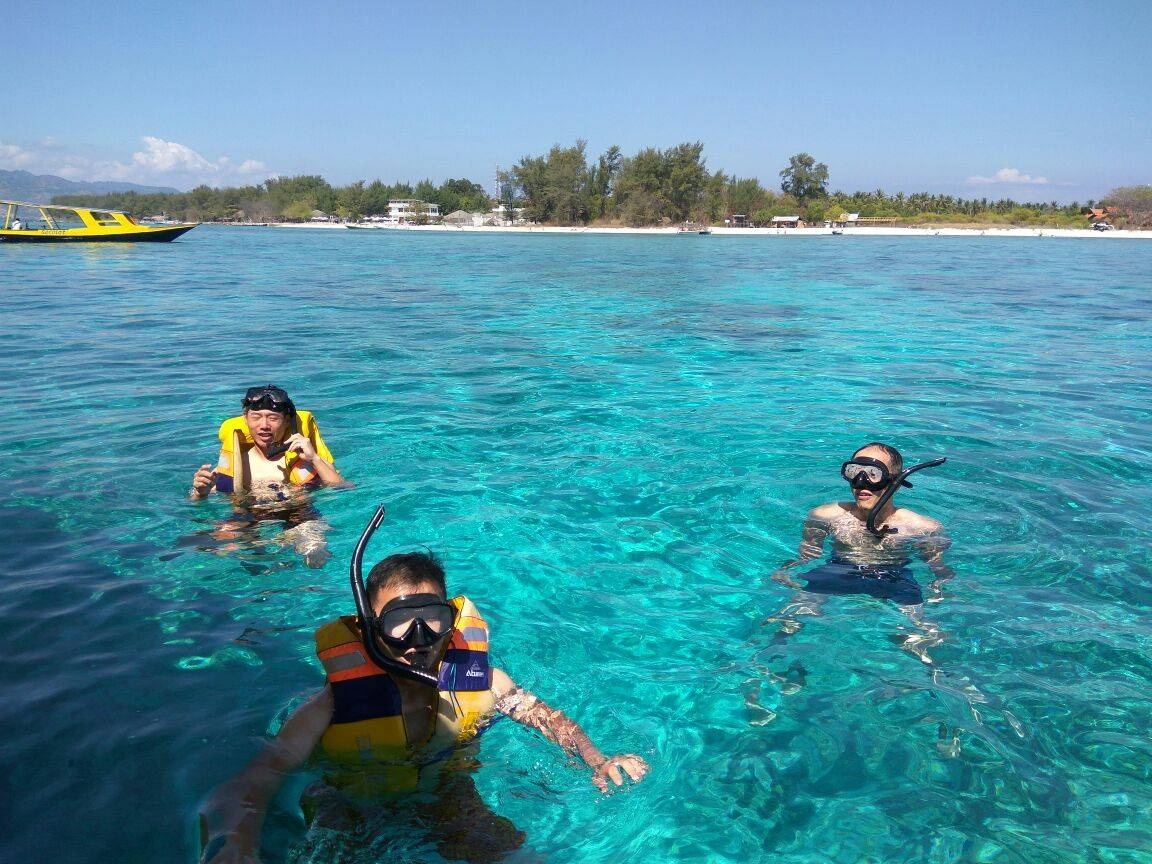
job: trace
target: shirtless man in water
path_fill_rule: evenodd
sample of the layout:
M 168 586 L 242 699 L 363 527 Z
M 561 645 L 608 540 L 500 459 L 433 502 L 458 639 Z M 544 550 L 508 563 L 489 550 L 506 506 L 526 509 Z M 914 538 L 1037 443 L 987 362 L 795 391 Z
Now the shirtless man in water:
M 283 520 L 288 527 L 283 536 L 304 556 L 309 566 L 321 566 L 329 557 L 321 522 L 302 491 L 308 487 L 349 485 L 335 468 L 314 420 L 307 412 L 299 412 L 284 389 L 270 385 L 249 388 L 242 400 L 244 440 L 251 439 L 251 445 L 242 444 L 239 452 L 235 452 L 231 429 L 239 424 L 240 417 L 225 423 L 221 431 L 222 448 L 219 466 L 204 464 L 193 475 L 190 497 L 195 501 L 206 499 L 214 490 L 243 495 L 235 517 L 224 524 L 216 533 L 217 539 L 234 539 L 251 524 L 266 518 Z M 235 488 L 234 480 L 238 475 L 244 478 L 244 488 Z
M 808 584 L 794 596 L 792 602 L 768 621 L 779 623 L 779 637 L 793 634 L 802 627 L 797 617 L 817 615 L 829 594 L 864 594 L 895 602 L 918 630 L 905 638 L 902 646 L 928 665 L 933 662 L 927 650 L 942 641 L 937 626 L 922 618 L 923 603 L 941 600 L 941 583 L 952 576 L 952 570 L 943 562 L 943 554 L 950 544 L 939 521 L 894 505 L 889 497 L 873 520 L 881 536 L 869 532 L 867 520 L 903 469 L 903 460 L 897 449 L 877 441 L 858 449 L 842 467 L 842 476 L 851 484 L 853 501 L 824 504 L 810 511 L 805 521 L 798 556 L 782 565 L 772 578 L 792 588 L 802 588 L 789 571 L 822 556 L 825 539 L 832 537 L 832 556 L 829 562 L 799 575 Z M 908 568 L 913 553 L 922 559 L 934 574 L 927 599 Z

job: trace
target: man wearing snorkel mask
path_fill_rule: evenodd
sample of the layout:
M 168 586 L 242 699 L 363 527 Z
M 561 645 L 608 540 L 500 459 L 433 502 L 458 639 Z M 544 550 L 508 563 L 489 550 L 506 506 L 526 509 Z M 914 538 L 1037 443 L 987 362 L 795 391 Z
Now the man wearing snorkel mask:
M 361 587 L 357 561 L 382 509 L 361 540 L 352 569 L 358 614 L 335 620 L 317 630 L 317 654 L 325 668 L 328 684 L 288 717 L 275 740 L 239 774 L 214 792 L 201 814 L 203 862 L 254 861 L 265 813 L 284 777 L 317 750 L 327 768 L 325 780 L 310 787 L 301 803 L 312 824 L 352 835 L 373 834 L 369 826 L 407 824 L 396 793 L 434 792 L 432 803 L 419 795 L 414 830 L 424 826 L 445 859 L 496 862 L 523 844 L 524 835 L 507 820 L 491 812 L 479 797 L 466 768 L 475 761 L 475 741 L 499 713 L 538 731 L 592 769 L 591 781 L 602 791 L 644 778 L 649 766 L 636 754 L 605 756 L 577 724 L 513 682 L 505 672 L 488 664 L 488 629 L 475 606 L 466 597 L 447 598 L 443 569 L 432 554 L 412 553 L 391 556 L 372 568 L 366 588 Z
M 905 641 L 905 647 L 929 665 L 928 647 L 939 642 L 937 629 L 920 618 L 921 604 L 941 600 L 941 583 L 953 574 L 942 558 L 950 543 L 939 521 L 892 504 L 893 496 L 900 487 L 912 485 L 906 478 L 915 471 L 941 464 L 945 460 L 934 460 L 905 470 L 900 452 L 890 445 L 874 442 L 858 449 L 841 467 L 841 477 L 850 485 L 853 501 L 825 504 L 812 509 L 805 520 L 798 557 L 785 563 L 772 575 L 775 580 L 794 588 L 801 588 L 789 571 L 821 557 L 826 538 L 832 538 L 832 558 L 825 564 L 796 575 L 808 583 L 787 608 L 768 620 L 779 622 L 782 637 L 800 630 L 798 616 L 818 614 L 827 595 L 862 594 L 893 601 L 902 608 L 918 627 L 932 632 L 912 634 Z M 912 554 L 922 558 L 934 575 L 928 599 L 909 569 Z
M 334 466 L 331 455 L 319 434 L 319 428 L 309 412 L 298 410 L 286 392 L 275 384 L 249 388 L 241 401 L 242 415 L 225 422 L 220 429 L 221 455 L 216 467 L 204 463 L 194 474 L 190 495 L 195 501 L 207 497 L 214 489 L 228 493 L 285 485 L 343 485 L 345 481 Z

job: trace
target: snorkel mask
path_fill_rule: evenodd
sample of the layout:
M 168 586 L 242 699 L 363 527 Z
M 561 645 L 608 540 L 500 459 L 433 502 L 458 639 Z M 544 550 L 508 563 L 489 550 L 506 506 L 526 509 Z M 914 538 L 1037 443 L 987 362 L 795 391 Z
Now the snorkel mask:
M 864 489 L 875 492 L 887 487 L 892 483 L 893 477 L 888 467 L 882 461 L 867 457 L 856 457 L 842 464 L 841 475 L 850 484 L 853 489 Z M 903 481 L 902 485 L 910 487 L 909 483 Z
M 912 488 L 912 484 L 906 480 L 912 474 L 918 471 L 944 464 L 947 460 L 943 457 L 921 463 L 903 470 L 893 477 L 887 466 L 881 461 L 867 457 L 856 457 L 842 464 L 841 475 L 855 489 L 860 488 L 875 492 L 886 489 L 869 511 L 866 525 L 869 532 L 879 538 L 898 530 L 887 526 L 877 527 L 876 520 L 883 509 L 901 487 Z
M 438 649 L 445 638 L 450 635 L 455 619 L 455 610 L 447 601 L 435 594 L 420 593 L 393 598 L 374 620 L 376 635 L 389 646 L 400 652 L 413 652 L 408 655 L 411 667 L 431 674 L 431 667 L 440 658 Z
M 403 677 L 434 686 L 438 686 L 438 676 L 431 670 L 439 659 L 444 642 L 450 636 L 455 619 L 455 610 L 445 599 L 433 594 L 412 594 L 394 598 L 375 617 L 368 597 L 362 571 L 364 552 L 370 539 L 385 517 L 385 507 L 380 505 L 364 530 L 355 548 L 350 568 L 350 579 L 365 649 L 372 661 L 378 666 Z M 377 642 L 377 637 L 388 646 L 400 651 L 416 650 L 410 663 L 402 662 L 390 656 Z
M 263 386 L 252 387 L 247 390 L 241 402 L 243 411 L 254 410 L 269 410 L 284 414 L 290 417 L 296 415 L 296 407 L 284 389 L 274 384 L 267 384 Z

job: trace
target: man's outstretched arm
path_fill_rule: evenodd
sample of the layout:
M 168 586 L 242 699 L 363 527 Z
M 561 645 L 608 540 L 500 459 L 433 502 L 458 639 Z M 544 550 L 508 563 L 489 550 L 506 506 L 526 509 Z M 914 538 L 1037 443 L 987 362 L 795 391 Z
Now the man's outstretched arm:
M 261 832 L 268 805 L 278 790 L 285 776 L 306 761 L 330 723 L 333 705 L 331 692 L 326 686 L 293 712 L 274 739 L 239 773 L 215 789 L 200 811 L 200 823 L 203 864 L 255 864 L 258 860 Z
M 606 756 L 599 750 L 579 725 L 558 710 L 552 708 L 530 692 L 516 685 L 503 670 L 493 668 L 492 684 L 497 710 L 525 726 L 535 729 L 573 756 L 577 756 L 593 769 L 592 781 L 602 792 L 606 791 L 609 778 L 617 787 L 624 783 L 624 773 L 634 781 L 639 782 L 650 768 L 640 756 L 633 754 Z

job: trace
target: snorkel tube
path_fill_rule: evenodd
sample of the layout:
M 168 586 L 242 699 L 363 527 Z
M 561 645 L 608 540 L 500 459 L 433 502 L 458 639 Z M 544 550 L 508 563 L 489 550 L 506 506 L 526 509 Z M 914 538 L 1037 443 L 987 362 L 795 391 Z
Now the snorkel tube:
M 364 552 L 372 536 L 383 520 L 385 513 L 385 506 L 381 503 L 368 523 L 356 545 L 350 567 L 350 580 L 365 649 L 370 658 L 376 665 L 400 676 L 436 687 L 438 683 L 438 676 L 415 668 L 390 657 L 378 644 L 375 633 L 374 617 L 363 579 L 362 568 Z
M 912 484 L 907 481 L 907 477 L 918 471 L 938 466 L 947 462 L 945 457 L 935 459 L 921 463 L 904 470 L 896 477 L 869 512 L 866 524 L 868 531 L 880 539 L 889 533 L 893 533 L 897 530 L 884 526 L 878 528 L 875 523 L 880 513 L 902 485 L 912 489 Z

